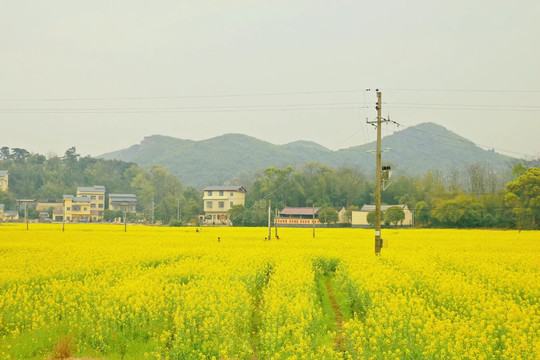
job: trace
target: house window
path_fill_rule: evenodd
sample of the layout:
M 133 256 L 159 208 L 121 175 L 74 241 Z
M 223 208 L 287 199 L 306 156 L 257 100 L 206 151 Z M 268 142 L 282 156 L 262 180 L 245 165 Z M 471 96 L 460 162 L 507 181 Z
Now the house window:
M 85 206 L 84 211 L 87 211 L 87 208 Z
M 218 205 L 220 209 L 221 208 L 224 208 L 224 202 L 222 201 L 220 201 Z
M 230 206 L 232 209 L 233 205 L 233 202 L 230 202 Z
M 91 196 L 91 200 L 96 200 L 96 196 Z
M 96 208 L 96 204 L 92 203 L 91 206 L 91 208 Z
M 101 210 L 104 206 L 104 204 L 99 204 L 99 208 L 101 208 Z
M 219 196 L 223 196 L 224 194 L 224 192 L 223 191 L 219 191 Z
M 208 196 L 212 196 L 212 191 L 208 191 Z
M 104 196 L 99 196 L 99 200 L 103 200 L 104 198 Z
M 71 211 L 69 210 L 72 208 L 68 207 L 66 209 L 67 211 Z
M 231 197 L 235 195 L 234 194 L 233 192 L 230 192 L 230 195 Z
M 210 201 L 209 200 L 206 204 L 206 205 L 208 209 L 212 209 L 212 202 Z
M 75 206 L 73 206 L 73 211 L 80 211 L 81 210 L 81 206 L 77 205 Z

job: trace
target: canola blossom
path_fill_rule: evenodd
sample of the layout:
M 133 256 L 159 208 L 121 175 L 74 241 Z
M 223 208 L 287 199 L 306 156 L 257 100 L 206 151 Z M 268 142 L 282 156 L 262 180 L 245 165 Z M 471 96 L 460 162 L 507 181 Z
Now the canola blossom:
M 374 255 L 374 230 L 356 229 L 317 229 L 315 239 L 311 229 L 279 229 L 280 240 L 264 241 L 268 230 L 261 228 L 204 228 L 201 233 L 192 228 L 175 228 L 130 226 L 126 233 L 121 225 L 67 225 L 64 233 L 57 224 L 31 224 L 28 232 L 25 225 L 0 224 L 0 359 L 47 359 L 60 338 L 70 338 L 75 345 L 73 356 L 104 359 L 458 359 L 540 359 L 540 238 L 537 232 L 518 231 L 383 229 L 383 237 L 391 243 L 378 257 Z

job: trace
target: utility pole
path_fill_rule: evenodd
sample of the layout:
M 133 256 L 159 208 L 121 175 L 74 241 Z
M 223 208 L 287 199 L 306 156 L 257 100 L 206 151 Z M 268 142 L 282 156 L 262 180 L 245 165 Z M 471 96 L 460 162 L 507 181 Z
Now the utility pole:
M 269 198 L 268 207 L 268 240 L 271 240 L 271 198 Z
M 313 238 L 315 238 L 315 216 L 314 203 L 312 203 L 312 224 L 313 234 Z
M 367 123 L 376 124 L 377 130 L 376 164 L 376 179 L 375 183 L 376 187 L 375 192 L 375 254 L 379 255 L 382 247 L 381 230 L 381 192 L 382 178 L 381 155 L 381 125 L 383 121 L 386 122 L 390 121 L 382 118 L 382 102 L 381 100 L 382 96 L 381 92 L 377 88 L 377 121 L 367 121 Z
M 381 234 L 381 225 L 380 227 L 381 219 L 381 124 L 382 102 L 381 100 L 382 96 L 381 91 L 377 91 L 377 138 L 376 161 L 376 194 L 375 198 L 376 202 L 375 231 L 375 254 L 379 255 L 382 247 Z
M 26 226 L 26 230 L 28 230 L 28 205 L 29 204 L 25 203 L 25 218 Z
M 63 209 L 62 226 L 62 232 L 64 232 L 65 224 L 65 199 L 63 199 Z
M 275 214 L 274 224 L 275 228 L 275 236 L 277 240 L 278 238 L 278 210 L 276 205 Z

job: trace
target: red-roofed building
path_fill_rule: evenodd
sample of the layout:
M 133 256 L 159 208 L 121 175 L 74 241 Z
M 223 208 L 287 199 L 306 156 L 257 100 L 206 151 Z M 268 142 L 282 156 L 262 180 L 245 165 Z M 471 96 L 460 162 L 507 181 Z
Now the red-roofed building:
M 318 219 L 318 214 L 322 208 L 320 207 L 285 207 L 279 214 L 277 221 L 278 226 L 303 227 L 313 226 L 314 223 L 317 227 L 320 223 Z M 315 219 L 312 218 L 315 216 Z

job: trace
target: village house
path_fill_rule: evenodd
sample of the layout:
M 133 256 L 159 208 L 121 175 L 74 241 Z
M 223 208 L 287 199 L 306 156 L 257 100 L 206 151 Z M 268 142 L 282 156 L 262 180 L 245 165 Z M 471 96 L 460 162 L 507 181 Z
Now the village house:
M 124 208 L 127 212 L 136 213 L 136 209 L 137 199 L 135 194 L 109 194 L 109 210 L 113 210 L 115 211 L 122 210 L 123 212 Z
M 367 216 L 370 212 L 375 211 L 375 205 L 365 205 L 358 211 L 352 211 L 352 227 L 365 227 L 363 228 L 371 227 L 367 220 Z M 403 226 L 414 226 L 414 219 L 412 211 L 405 205 L 402 204 L 398 205 L 382 205 L 381 208 L 382 213 L 392 206 L 396 206 L 400 207 L 404 210 L 405 216 L 404 220 L 398 225 Z M 381 221 L 381 225 L 384 225 L 384 221 Z
M 205 225 L 232 225 L 228 217 L 228 211 L 234 206 L 239 205 L 244 206 L 246 189 L 242 186 L 228 186 L 209 186 L 203 189 L 203 202 L 204 214 L 200 219 L 201 223 Z
M 9 177 L 8 170 L 0 170 L 0 191 L 8 191 L 8 183 Z
M 19 219 L 19 215 L 18 211 L 14 210 L 5 210 L 5 208 L 4 204 L 0 204 L 0 221 L 4 222 L 7 221 L 18 221 Z
M 36 203 L 36 211 L 47 211 L 51 208 L 58 210 L 62 210 L 63 205 L 61 200 L 42 199 L 38 199 Z
M 64 195 L 63 199 L 64 207 L 65 220 L 78 222 L 85 221 L 91 222 L 100 221 L 103 219 L 105 207 L 105 186 L 94 186 L 92 187 L 77 187 L 76 196 L 68 195 Z

